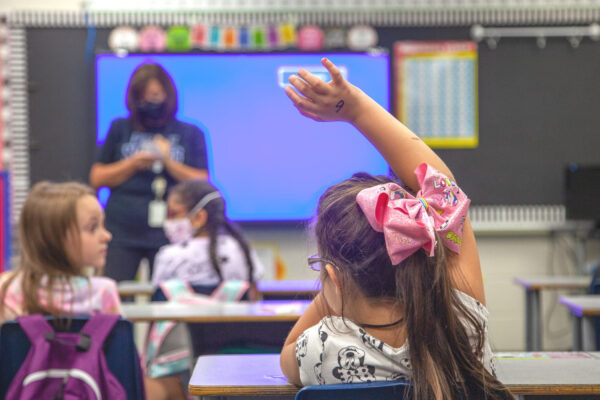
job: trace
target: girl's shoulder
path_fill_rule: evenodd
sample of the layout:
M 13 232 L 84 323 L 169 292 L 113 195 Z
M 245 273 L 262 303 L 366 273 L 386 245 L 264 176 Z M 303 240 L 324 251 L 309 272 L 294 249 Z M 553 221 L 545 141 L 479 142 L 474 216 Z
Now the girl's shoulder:
M 402 355 L 408 352 L 408 345 L 406 341 L 401 347 L 393 347 L 369 334 L 366 330 L 349 319 L 338 316 L 326 316 L 320 322 L 306 330 L 303 334 L 317 338 L 323 344 L 327 343 L 329 347 L 340 347 L 356 346 L 378 351 L 391 357 Z
M 238 248 L 239 244 L 237 240 L 232 236 L 228 234 L 222 234 L 218 235 L 218 243 L 220 247 L 229 248 L 229 247 L 233 247 Z
M 68 291 L 65 296 L 66 302 L 71 305 L 74 313 L 102 312 L 119 314 L 121 309 L 120 300 L 116 281 L 107 277 L 89 277 L 77 276 L 70 279 L 72 287 L 72 294 L 70 297 Z
M 458 289 L 454 289 L 458 297 L 465 306 L 472 312 L 473 312 L 476 317 L 483 321 L 487 321 L 489 317 L 489 312 L 486 307 L 479 301 L 467 294 Z
M 207 252 L 210 245 L 210 237 L 195 237 L 184 243 L 178 244 L 169 244 L 162 247 L 160 252 L 167 255 L 179 255 L 189 253 L 202 253 Z M 225 234 L 219 234 L 217 237 L 217 246 L 220 251 L 227 250 L 240 247 L 236 239 L 229 235 Z
M 209 238 L 201 237 L 197 238 L 193 238 L 183 243 L 173 244 L 168 244 L 161 247 L 156 257 L 179 258 L 186 256 L 194 256 L 198 253 L 202 254 L 203 253 L 208 252 L 208 247 L 210 242 Z
M 13 281 L 18 280 L 19 270 L 11 270 L 0 273 L 0 285 L 2 285 L 6 282 L 11 279 L 13 279 Z
M 7 271 L 0 274 L 0 289 L 10 280 L 10 284 L 6 289 L 3 300 L 5 306 L 15 315 L 21 315 L 24 301 L 22 293 L 21 282 L 19 270 L 10 270 L 12 271 Z
M 94 288 L 102 289 L 106 290 L 117 291 L 117 285 L 116 281 L 110 278 L 106 277 L 95 276 L 89 278 L 89 281 L 93 289 Z
M 350 320 L 334 316 L 330 316 L 323 319 L 314 326 L 303 332 L 296 341 L 296 357 L 300 371 L 300 379 L 304 385 L 356 382 L 364 382 L 381 380 L 406 379 L 411 375 L 409 349 L 407 342 L 400 347 L 393 347 L 374 337 Z

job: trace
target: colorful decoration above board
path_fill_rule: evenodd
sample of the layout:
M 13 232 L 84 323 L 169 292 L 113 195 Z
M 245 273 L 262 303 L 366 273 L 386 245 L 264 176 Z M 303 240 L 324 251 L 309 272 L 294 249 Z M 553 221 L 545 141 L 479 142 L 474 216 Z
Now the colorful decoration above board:
M 139 37 L 139 47 L 140 51 L 145 52 L 161 52 L 165 50 L 167 42 L 167 36 L 164 30 L 157 26 L 148 26 L 140 30 Z
M 298 27 L 293 23 L 284 23 L 276 25 L 234 26 L 227 26 L 204 24 L 199 23 L 191 26 L 172 26 L 165 28 L 157 26 L 146 26 L 139 30 L 129 26 L 121 26 L 113 29 L 109 36 L 108 41 L 109 48 L 114 51 L 140 52 L 162 52 L 166 51 L 181 52 L 196 50 L 234 51 L 245 50 L 271 50 L 295 48 L 306 51 L 317 51 L 325 49 L 349 49 L 357 51 L 365 50 L 378 46 L 378 35 L 374 28 L 364 25 L 358 25 L 350 28 L 334 26 L 323 29 L 314 25 L 307 25 Z

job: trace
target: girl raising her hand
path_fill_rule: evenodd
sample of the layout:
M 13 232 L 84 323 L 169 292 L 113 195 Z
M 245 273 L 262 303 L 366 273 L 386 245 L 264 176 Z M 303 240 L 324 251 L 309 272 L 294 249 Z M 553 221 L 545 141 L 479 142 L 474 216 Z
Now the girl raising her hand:
M 424 142 L 359 89 L 346 81 L 331 61 L 322 59 L 332 78 L 328 84 L 303 69 L 291 78 L 286 93 L 301 114 L 318 121 L 347 121 L 357 128 L 378 150 L 404 185 L 386 177 L 359 173 L 327 189 L 319 201 L 315 227 L 318 254 L 307 260 L 311 268 L 320 271 L 323 289 L 290 332 L 281 354 L 281 368 L 291 382 L 301 385 L 366 382 L 380 380 L 412 379 L 414 399 L 498 399 L 513 398 L 508 391 L 495 377 L 492 355 L 487 336 L 488 316 L 476 243 L 467 215 L 469 199 L 456 183 L 448 167 Z

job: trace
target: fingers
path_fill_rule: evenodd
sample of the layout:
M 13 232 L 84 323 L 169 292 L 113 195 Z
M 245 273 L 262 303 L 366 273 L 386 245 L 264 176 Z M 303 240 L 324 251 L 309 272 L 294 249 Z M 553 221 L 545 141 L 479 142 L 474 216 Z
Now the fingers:
M 158 157 L 156 154 L 141 150 L 137 152 L 132 156 L 138 160 L 146 162 L 150 162 L 150 163 L 158 159 Z
M 310 118 L 319 121 L 323 121 L 316 114 L 319 109 L 320 108 L 307 99 L 299 95 L 295 90 L 288 86 L 285 88 L 285 92 L 299 112 L 303 115 Z
M 303 69 L 298 70 L 298 76 L 300 76 L 303 80 L 307 82 L 315 93 L 322 94 L 328 94 L 328 85 L 322 80 L 314 75 Z
M 295 76 L 291 76 L 289 79 L 290 84 L 294 86 L 298 91 L 308 98 L 313 98 L 315 97 L 315 93 L 312 89 L 310 85 L 301 79 Z
M 344 79 L 341 73 L 337 67 L 328 59 L 324 57 L 321 61 L 330 74 L 334 83 L 340 83 L 344 81 Z
M 287 86 L 284 90 L 289 99 L 291 100 L 294 105 L 294 106 L 298 106 L 298 104 L 302 101 L 302 97 L 293 89 L 291 87 Z
M 321 122 L 324 120 L 315 114 L 305 111 L 299 108 L 297 108 L 300 113 L 304 116 L 312 119 L 316 121 Z

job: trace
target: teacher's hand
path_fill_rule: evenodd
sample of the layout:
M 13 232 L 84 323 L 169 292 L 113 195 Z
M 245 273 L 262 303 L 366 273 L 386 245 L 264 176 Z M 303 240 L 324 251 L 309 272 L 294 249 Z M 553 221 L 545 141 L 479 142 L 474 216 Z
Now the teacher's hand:
M 145 151 L 138 151 L 129 157 L 133 165 L 136 170 L 142 170 L 149 169 L 155 161 L 159 160 L 161 158 L 156 155 L 152 153 Z
M 171 144 L 169 140 L 163 136 L 161 135 L 155 135 L 153 139 L 156 145 L 163 160 L 168 160 L 170 157 L 171 148 Z

